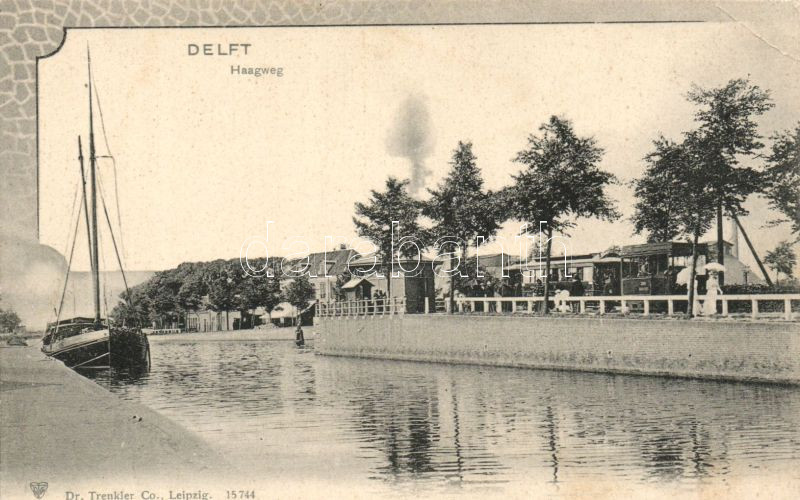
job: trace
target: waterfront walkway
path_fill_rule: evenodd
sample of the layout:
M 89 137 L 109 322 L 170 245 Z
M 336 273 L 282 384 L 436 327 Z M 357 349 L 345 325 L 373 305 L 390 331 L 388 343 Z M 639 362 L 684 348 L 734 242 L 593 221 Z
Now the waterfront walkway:
M 144 406 L 121 400 L 98 385 L 67 368 L 62 363 L 46 357 L 35 347 L 2 347 L 0 352 L 0 489 L 7 498 L 32 498 L 29 482 L 47 481 L 52 492 L 63 498 L 64 491 L 77 488 L 140 483 L 142 479 L 160 478 L 174 480 L 182 478 L 220 476 L 232 471 L 220 455 L 194 434 Z

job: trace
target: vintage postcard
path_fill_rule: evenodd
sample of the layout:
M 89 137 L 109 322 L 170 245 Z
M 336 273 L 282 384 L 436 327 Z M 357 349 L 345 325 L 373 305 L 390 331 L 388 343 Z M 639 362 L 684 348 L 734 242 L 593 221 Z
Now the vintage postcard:
M 335 2 L 2 0 L 0 4 L 0 159 L 0 497 L 7 499 L 122 500 L 248 500 L 278 498 L 800 498 L 800 9 L 797 2 Z

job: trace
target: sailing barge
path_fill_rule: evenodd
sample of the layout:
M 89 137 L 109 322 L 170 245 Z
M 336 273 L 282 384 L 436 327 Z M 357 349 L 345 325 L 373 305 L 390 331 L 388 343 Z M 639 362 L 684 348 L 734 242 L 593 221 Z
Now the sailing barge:
M 47 355 L 61 361 L 70 368 L 93 368 L 148 369 L 150 364 L 149 341 L 140 328 L 115 325 L 101 317 L 98 247 L 97 194 L 98 188 L 97 175 L 97 159 L 94 136 L 91 60 L 87 47 L 89 103 L 89 196 L 87 200 L 87 186 L 84 164 L 83 149 L 78 136 L 79 157 L 82 183 L 82 202 L 78 212 L 61 300 L 56 315 L 56 321 L 48 325 L 43 341 L 42 351 Z M 94 318 L 78 317 L 61 320 L 61 315 L 82 211 L 85 215 L 91 266 Z M 127 282 L 104 200 L 103 209 L 126 288 Z M 130 293 L 126 293 L 126 300 L 130 300 Z

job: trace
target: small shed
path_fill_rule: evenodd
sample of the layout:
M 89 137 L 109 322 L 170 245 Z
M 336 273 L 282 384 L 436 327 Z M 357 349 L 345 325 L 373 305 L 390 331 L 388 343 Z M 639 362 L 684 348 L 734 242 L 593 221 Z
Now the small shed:
M 345 294 L 347 300 L 358 300 L 371 299 L 372 293 L 372 289 L 374 286 L 370 281 L 365 278 L 359 277 L 354 277 L 342 286 L 342 290 Z

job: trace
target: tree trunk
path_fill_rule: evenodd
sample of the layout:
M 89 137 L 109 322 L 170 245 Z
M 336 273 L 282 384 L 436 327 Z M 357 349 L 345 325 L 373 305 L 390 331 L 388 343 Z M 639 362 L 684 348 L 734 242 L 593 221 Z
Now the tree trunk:
M 545 269 L 546 273 L 544 285 L 544 294 L 543 307 L 542 314 L 545 315 L 549 314 L 549 290 L 550 272 L 551 258 L 552 236 L 552 229 L 549 229 L 547 235 L 548 236 L 546 248 L 546 262 Z
M 692 246 L 692 257 L 689 281 L 687 285 L 688 289 L 688 295 L 687 314 L 689 318 L 692 318 L 694 313 L 693 308 L 694 300 L 696 291 L 694 285 L 696 274 L 696 267 L 698 258 L 697 247 L 699 236 L 696 232 L 693 237 Z
M 386 275 L 387 283 L 387 299 L 391 299 L 392 296 L 391 291 L 391 283 L 392 275 L 391 277 L 392 268 L 391 264 L 390 264 L 385 271 Z
M 718 202 L 716 215 L 717 219 L 717 240 L 716 244 L 717 250 L 717 261 L 719 264 L 724 265 L 724 244 L 723 221 L 723 214 L 721 202 Z M 719 284 L 720 286 L 724 285 L 724 271 L 720 271 L 718 274 Z
M 451 253 L 450 262 L 450 269 L 451 271 L 449 283 L 449 314 L 454 314 L 455 306 L 455 296 L 454 298 L 455 290 L 455 275 L 452 271 L 454 267 L 454 262 L 455 258 Z

